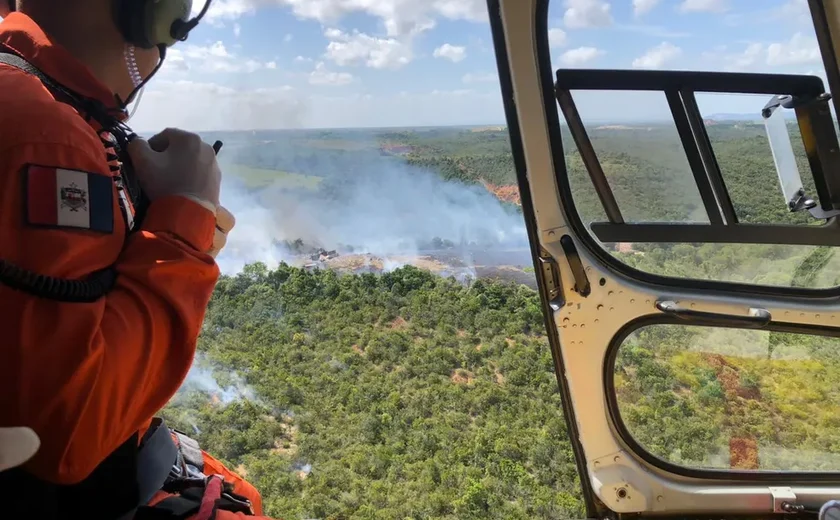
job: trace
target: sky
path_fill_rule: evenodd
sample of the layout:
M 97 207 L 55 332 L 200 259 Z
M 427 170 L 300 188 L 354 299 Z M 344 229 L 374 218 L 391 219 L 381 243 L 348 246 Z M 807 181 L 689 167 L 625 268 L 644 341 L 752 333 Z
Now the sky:
M 184 41 L 170 50 L 161 72 L 151 82 L 139 104 L 131 125 L 143 132 L 173 125 L 198 130 L 505 124 L 485 0 L 214 0 L 205 21 Z M 553 68 L 679 69 L 824 74 L 806 0 L 551 0 L 549 26 Z M 661 93 L 596 93 L 575 96 L 584 122 L 667 118 L 667 105 Z M 723 112 L 757 113 L 768 99 L 706 95 L 698 99 L 704 115 Z M 199 11 L 204 1 L 194 0 L 193 12 Z

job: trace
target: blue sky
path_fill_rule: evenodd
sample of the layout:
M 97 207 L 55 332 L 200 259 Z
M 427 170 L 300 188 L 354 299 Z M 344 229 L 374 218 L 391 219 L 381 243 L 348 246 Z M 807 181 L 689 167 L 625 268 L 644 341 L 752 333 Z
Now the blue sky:
M 206 21 L 184 42 L 172 49 L 163 70 L 146 91 L 132 123 L 141 131 L 170 126 L 190 127 L 196 130 L 313 127 L 400 126 L 463 124 L 504 124 L 504 118 L 484 0 L 215 0 Z M 824 74 L 805 0 L 552 0 L 549 21 L 554 67 L 690 69 Z M 594 94 L 579 97 L 579 108 L 585 120 L 660 118 L 668 108 L 659 94 Z M 704 113 L 758 111 L 766 100 L 711 96 L 699 99 Z

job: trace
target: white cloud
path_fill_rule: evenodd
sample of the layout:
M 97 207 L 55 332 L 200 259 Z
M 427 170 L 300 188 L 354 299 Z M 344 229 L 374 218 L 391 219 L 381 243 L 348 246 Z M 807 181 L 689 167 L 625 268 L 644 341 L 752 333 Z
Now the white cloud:
M 387 32 L 387 36 L 393 37 L 419 33 L 435 26 L 435 18 L 443 17 L 447 19 L 480 22 L 488 21 L 486 0 L 214 0 L 205 18 L 211 25 L 220 26 L 226 21 L 232 21 L 246 15 L 255 13 L 259 7 L 276 6 L 287 6 L 299 18 L 316 20 L 325 25 L 333 25 L 344 16 L 351 13 L 362 13 L 380 19 Z M 195 0 L 192 7 L 192 15 L 197 14 L 204 4 L 204 0 Z
M 294 62 L 299 63 L 304 63 L 314 61 L 310 58 L 309 58 L 298 55 L 294 58 Z
M 658 4 L 660 0 L 633 0 L 634 15 L 638 16 L 650 11 Z
M 268 64 L 263 64 L 254 60 L 249 59 L 244 62 L 241 66 L 243 71 L 249 72 L 253 72 L 262 68 L 266 66 L 267 68 Z
M 282 86 L 266 89 L 239 89 L 216 84 L 184 80 L 170 81 L 156 79 L 148 89 L 131 123 L 134 128 L 157 131 L 168 126 L 186 128 L 195 131 L 219 129 L 252 129 L 298 127 L 303 124 L 303 117 L 307 113 L 309 101 L 292 87 Z M 213 109 L 207 110 L 210 105 Z
M 643 34 L 655 38 L 681 38 L 690 37 L 691 33 L 684 31 L 669 29 L 668 27 L 656 25 L 634 24 L 616 24 L 616 29 Z
M 633 68 L 655 69 L 659 69 L 671 62 L 675 59 L 682 55 L 682 49 L 668 42 L 662 42 L 661 44 L 652 48 L 647 51 L 640 57 L 635 59 L 632 63 Z
M 471 94 L 475 91 L 468 89 L 440 90 L 436 89 L 431 92 L 431 95 L 436 96 L 466 96 Z
M 325 25 L 333 25 L 345 15 L 353 13 L 362 13 L 379 19 L 385 28 L 387 37 L 395 37 L 413 35 L 433 28 L 436 24 L 436 18 L 441 17 L 452 20 L 464 20 L 476 22 L 484 22 L 488 21 L 486 0 L 480 0 L 234 0 L 214 0 L 205 19 L 212 25 L 218 26 L 223 25 L 225 21 L 233 21 L 247 14 L 254 14 L 258 8 L 270 6 L 288 6 L 299 19 L 315 19 Z M 192 14 L 196 15 L 204 4 L 203 0 L 193 1 Z
M 286 34 L 284 37 L 283 41 L 288 43 L 288 42 L 292 41 L 293 37 L 293 35 L 291 34 Z
M 233 27 L 233 30 L 235 37 L 239 37 L 241 33 L 241 26 L 239 23 L 235 23 Z
M 348 84 L 352 82 L 354 78 L 351 74 L 344 72 L 338 72 L 328 71 L 323 62 L 319 62 L 309 76 L 309 83 L 313 85 L 318 85 L 339 86 Z
M 387 36 L 395 37 L 419 33 L 434 27 L 436 17 L 441 16 L 448 19 L 481 22 L 487 21 L 487 9 L 485 0 L 428 0 L 424 1 L 412 0 L 236 0 L 243 2 L 256 3 L 260 1 L 290 6 L 294 14 L 301 18 L 317 20 L 324 24 L 333 24 L 346 14 L 357 12 L 364 13 L 380 19 L 385 27 Z
M 207 46 L 200 46 L 192 44 L 186 44 L 181 48 L 168 49 L 163 69 L 173 73 L 191 71 L 196 71 L 208 73 L 225 73 L 252 72 L 265 68 L 270 68 L 270 62 L 265 63 L 252 59 L 243 58 L 229 51 L 221 40 Z
M 567 51 L 560 56 L 561 63 L 567 66 L 578 66 L 591 61 L 605 54 L 605 51 L 592 47 L 583 46 Z
M 441 58 L 448 59 L 453 62 L 458 62 L 463 60 L 466 56 L 466 49 L 462 46 L 454 46 L 448 43 L 446 43 L 434 49 L 433 56 L 436 58 Z
M 498 78 L 497 74 L 493 73 L 485 73 L 487 74 L 479 73 L 475 74 L 471 73 L 466 73 L 462 78 L 462 83 L 488 83 L 497 82 Z
M 146 93 L 131 124 L 145 135 L 169 126 L 185 128 L 192 131 L 308 128 L 459 125 L 468 124 L 505 125 L 503 106 L 498 88 L 491 84 L 482 84 L 420 89 L 406 89 L 404 93 L 381 94 L 365 91 L 357 92 L 350 86 L 332 88 L 311 86 L 305 83 L 300 87 L 253 88 L 248 82 L 229 86 L 195 81 L 162 81 L 157 77 Z M 235 159 L 234 154 L 221 153 L 222 166 Z
M 564 22 L 567 27 L 575 29 L 580 28 L 610 26 L 613 22 L 610 4 L 602 0 L 565 0 L 566 10 L 563 17 Z
M 727 11 L 729 7 L 728 4 L 728 0 L 684 0 L 679 9 L 683 12 L 698 12 L 721 13 Z
M 776 43 L 770 44 L 767 48 L 767 53 L 766 64 L 773 66 L 797 65 L 820 62 L 822 58 L 819 49 L 818 44 L 815 38 L 802 36 L 802 33 L 795 33 L 788 42 Z
M 783 5 L 772 5 L 768 2 L 761 2 L 755 7 L 743 12 L 730 12 L 723 17 L 722 22 L 726 25 L 734 27 L 748 25 L 754 27 L 759 24 L 774 24 L 789 28 L 796 26 L 807 26 L 807 30 L 813 30 L 813 24 L 807 0 L 787 0 Z
M 768 68 L 793 66 L 813 64 L 819 64 L 822 60 L 817 41 L 814 37 L 806 36 L 797 31 L 788 41 L 770 43 L 769 44 L 754 42 L 748 44 L 743 51 L 734 53 L 705 53 L 703 57 L 710 63 L 729 71 L 750 70 L 755 70 L 767 71 Z
M 806 21 L 811 22 L 811 15 L 807 0 L 789 0 L 777 10 L 780 17 L 787 20 L 794 19 L 801 21 Z
M 257 0 L 214 0 L 211 4 L 209 9 L 205 17 L 202 22 L 206 21 L 215 26 L 223 25 L 223 21 L 228 20 L 235 20 L 246 14 L 253 13 L 261 2 Z M 192 3 L 192 10 L 191 15 L 194 16 L 203 8 L 205 2 L 202 0 L 197 0 Z
M 550 28 L 548 31 L 549 44 L 551 48 L 561 47 L 561 46 L 565 45 L 567 37 L 566 33 L 562 29 L 556 28 Z
M 177 48 L 172 48 L 167 50 L 165 60 L 162 66 L 162 72 L 169 71 L 177 71 L 181 72 L 188 71 L 190 67 L 185 58 L 181 49 Z
M 325 31 L 325 36 L 331 40 L 327 47 L 325 57 L 341 66 L 364 64 L 369 67 L 377 69 L 397 69 L 409 63 L 413 58 L 410 41 L 403 42 L 393 38 L 379 38 L 355 31 L 351 35 L 340 30 L 331 28 Z
M 736 71 L 740 69 L 746 69 L 752 66 L 761 60 L 761 58 L 765 51 L 763 44 L 757 43 L 753 43 L 748 45 L 746 49 L 742 53 L 728 57 L 727 61 L 729 65 L 731 65 L 730 69 Z

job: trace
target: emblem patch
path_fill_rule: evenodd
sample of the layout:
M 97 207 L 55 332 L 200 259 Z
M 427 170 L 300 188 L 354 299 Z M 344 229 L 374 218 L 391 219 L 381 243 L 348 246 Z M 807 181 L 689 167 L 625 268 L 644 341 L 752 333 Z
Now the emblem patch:
M 112 179 L 108 175 L 51 167 L 31 165 L 26 167 L 24 180 L 26 191 L 26 220 L 29 225 L 63 228 L 72 228 L 85 229 L 107 233 L 113 233 L 114 217 L 113 194 L 114 187 Z
M 79 188 L 75 183 L 71 183 L 69 186 L 60 188 L 60 194 L 63 207 L 69 208 L 71 212 L 77 212 L 81 210 L 87 211 L 87 191 Z

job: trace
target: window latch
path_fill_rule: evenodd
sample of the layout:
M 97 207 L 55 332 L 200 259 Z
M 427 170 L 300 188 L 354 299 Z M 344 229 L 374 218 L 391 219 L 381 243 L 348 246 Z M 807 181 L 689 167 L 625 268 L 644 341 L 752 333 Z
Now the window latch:
M 773 498 L 773 513 L 799 513 L 804 507 L 800 505 L 796 504 L 797 498 L 795 494 L 790 487 L 770 487 L 769 489 Z

